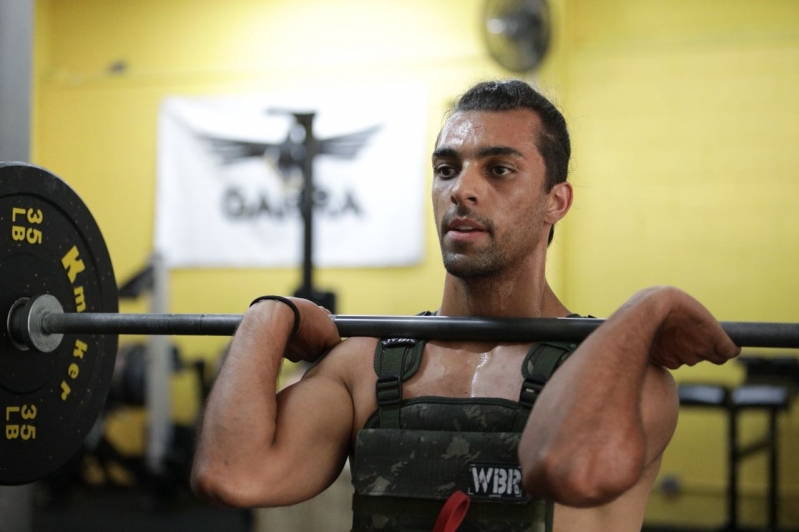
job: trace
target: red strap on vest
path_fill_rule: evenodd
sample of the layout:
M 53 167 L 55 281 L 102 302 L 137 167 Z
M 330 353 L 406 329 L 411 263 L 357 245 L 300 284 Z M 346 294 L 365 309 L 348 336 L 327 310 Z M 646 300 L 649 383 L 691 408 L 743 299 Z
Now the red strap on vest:
M 448 499 L 443 506 L 437 518 L 432 532 L 455 532 L 465 517 L 470 504 L 470 497 L 461 491 L 455 491 Z

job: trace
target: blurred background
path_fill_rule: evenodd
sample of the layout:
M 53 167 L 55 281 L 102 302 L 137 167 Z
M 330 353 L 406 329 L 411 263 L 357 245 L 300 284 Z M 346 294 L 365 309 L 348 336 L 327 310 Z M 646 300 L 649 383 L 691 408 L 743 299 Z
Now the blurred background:
M 251 299 L 264 293 L 292 294 L 301 281 L 300 265 L 282 268 L 191 268 L 153 269 L 158 118 L 164 98 L 326 90 L 415 83 L 427 92 L 426 136 L 408 141 L 430 153 L 448 107 L 470 84 L 483 79 L 518 77 L 535 84 L 563 110 L 572 133 L 575 200 L 571 213 L 559 224 L 546 267 L 550 285 L 572 311 L 604 318 L 639 289 L 660 283 L 678 286 L 701 300 L 720 320 L 799 322 L 799 149 L 799 3 L 794 0 L 548 0 L 550 41 L 542 62 L 514 69 L 504 64 L 514 50 L 493 48 L 486 36 L 493 13 L 502 3 L 483 0 L 126 0 L 1 0 L 0 14 L 32 21 L 31 42 L 2 40 L 2 44 L 30 50 L 30 160 L 65 179 L 90 207 L 106 239 L 119 284 L 133 283 L 119 310 L 144 313 L 154 308 L 153 274 L 162 281 L 158 304 L 178 313 L 242 313 Z M 111 399 L 91 444 L 64 470 L 32 488 L 30 530 L 68 530 L 73 517 L 81 530 L 138 529 L 204 530 L 204 525 L 276 530 L 260 512 L 213 510 L 193 500 L 186 487 L 195 423 L 228 338 L 170 337 L 167 383 L 169 435 L 156 476 L 146 458 L 152 412 L 143 396 L 147 338 L 121 337 L 120 360 L 128 364 L 128 390 Z M 728 408 L 705 408 L 684 408 L 647 512 L 647 528 L 716 530 L 729 522 Z M 339 314 L 411 314 L 438 307 L 444 273 L 427 198 L 431 173 L 424 159 L 424 256 L 416 265 L 385 268 L 317 268 L 318 285 L 336 294 Z M 799 416 L 789 397 L 776 407 L 778 523 L 783 529 L 799 529 Z M 765 452 L 740 461 L 737 500 L 738 527 L 762 527 L 768 522 L 769 462 Z M 729 391 L 749 382 L 748 366 L 734 361 L 722 367 L 702 365 L 674 372 L 679 383 L 711 385 Z M 756 442 L 769 430 L 769 408 L 741 411 L 738 442 Z M 765 359 L 796 357 L 791 351 L 754 350 L 745 355 Z M 376 172 L 398 181 L 389 159 Z M 285 367 L 286 380 L 300 369 Z M 397 159 L 410 147 L 397 145 Z M 106 508 L 116 515 L 92 514 Z

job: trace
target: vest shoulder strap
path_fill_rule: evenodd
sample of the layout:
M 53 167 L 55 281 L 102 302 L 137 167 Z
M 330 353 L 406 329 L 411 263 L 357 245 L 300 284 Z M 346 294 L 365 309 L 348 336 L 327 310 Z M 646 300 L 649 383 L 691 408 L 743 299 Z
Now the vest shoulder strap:
M 538 342 L 531 347 L 524 359 L 521 370 L 524 381 L 520 395 L 519 402 L 526 407 L 531 409 L 544 386 L 552 376 L 557 368 L 576 350 L 579 344 L 563 342 Z
M 519 402 L 529 412 L 533 407 L 544 386 L 552 376 L 557 368 L 566 360 L 577 347 L 576 343 L 554 342 L 538 342 L 531 347 L 524 359 L 521 370 L 524 380 L 520 391 Z M 523 431 L 527 420 L 527 416 L 518 416 L 515 429 L 518 433 Z
M 424 349 L 425 342 L 420 340 L 404 338 L 383 338 L 377 342 L 374 359 L 374 369 L 377 376 L 376 387 L 376 396 L 381 428 L 387 428 L 396 429 L 400 428 L 400 403 L 402 399 L 402 382 L 411 378 L 419 369 Z M 420 315 L 431 315 L 429 311 Z

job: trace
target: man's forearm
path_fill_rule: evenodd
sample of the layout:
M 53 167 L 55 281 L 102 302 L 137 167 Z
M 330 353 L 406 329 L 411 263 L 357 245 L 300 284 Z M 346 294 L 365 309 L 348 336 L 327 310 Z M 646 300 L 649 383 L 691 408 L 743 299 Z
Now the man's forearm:
M 590 506 L 606 502 L 632 486 L 638 478 L 645 463 L 646 442 L 640 407 L 643 386 L 649 365 L 649 349 L 662 321 L 668 312 L 668 294 L 646 291 L 638 294 L 609 318 L 606 323 L 587 339 L 546 385 L 534 408 L 520 444 L 520 459 L 524 470 L 525 486 L 534 494 L 548 497 L 573 506 Z
M 247 311 L 232 342 L 225 361 L 217 378 L 205 409 L 192 474 L 192 483 L 196 490 L 215 500 L 227 502 L 243 495 L 234 493 L 238 489 L 246 492 L 246 480 L 254 465 L 264 460 L 275 439 L 276 417 L 276 389 L 283 353 L 292 324 L 290 313 L 270 312 L 270 304 L 279 307 L 279 303 L 262 304 Z

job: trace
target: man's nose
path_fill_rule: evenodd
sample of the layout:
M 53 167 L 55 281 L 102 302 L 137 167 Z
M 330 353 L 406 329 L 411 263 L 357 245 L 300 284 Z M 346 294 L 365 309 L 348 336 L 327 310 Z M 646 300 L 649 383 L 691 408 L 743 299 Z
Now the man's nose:
M 471 164 L 465 164 L 462 168 L 453 185 L 451 192 L 451 201 L 456 204 L 460 205 L 465 204 L 475 204 L 481 196 L 482 190 L 485 183 L 477 167 Z

